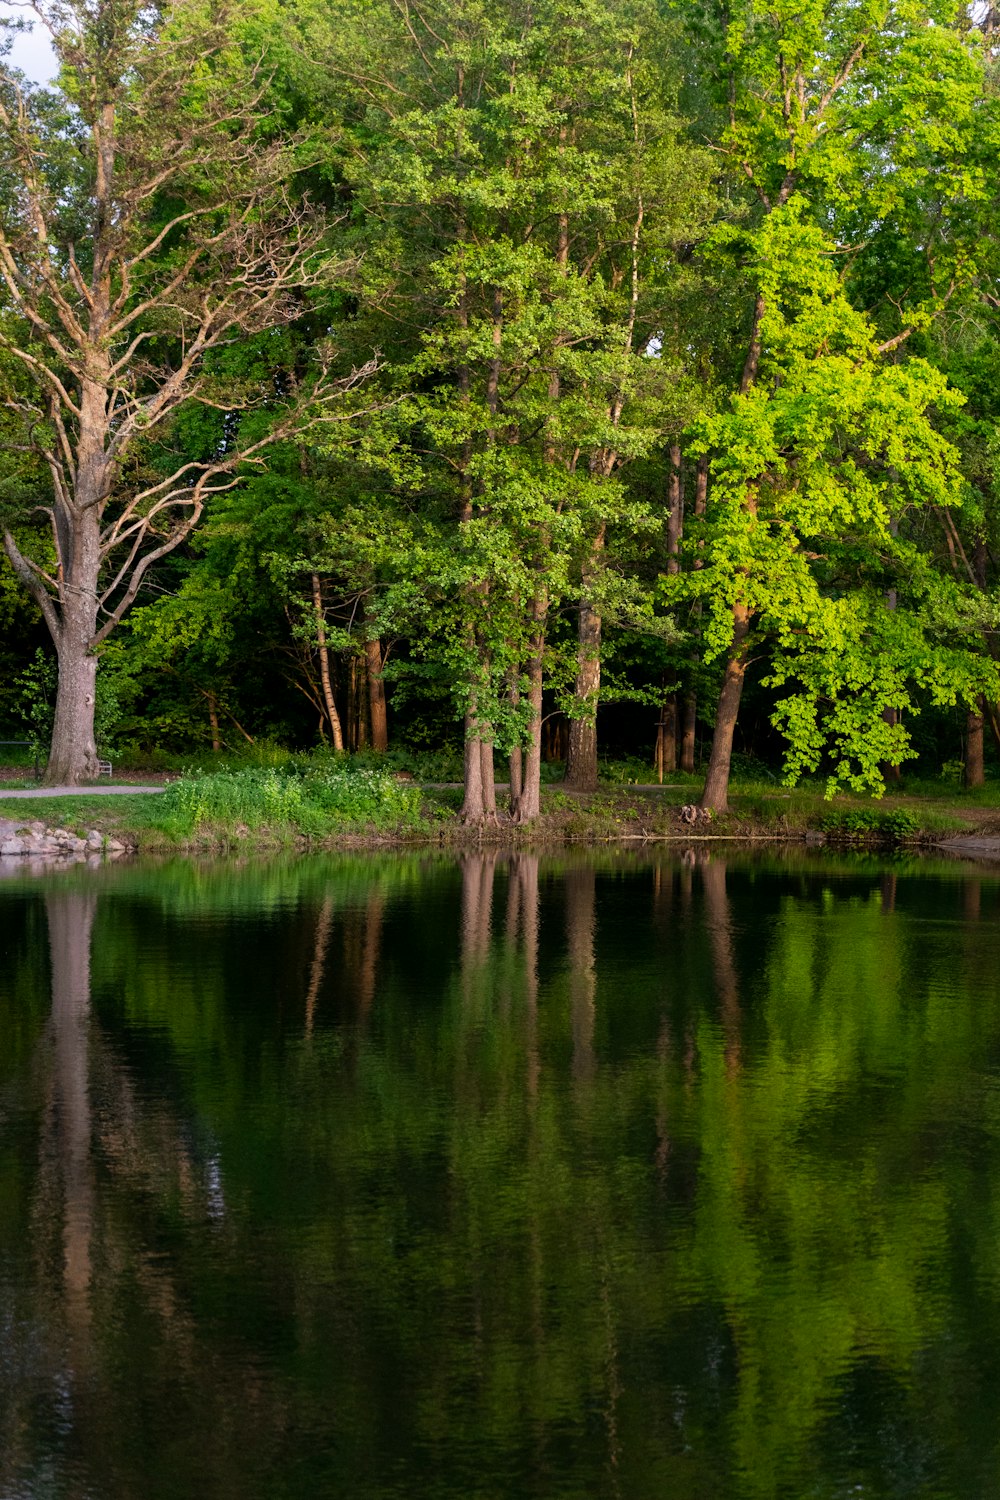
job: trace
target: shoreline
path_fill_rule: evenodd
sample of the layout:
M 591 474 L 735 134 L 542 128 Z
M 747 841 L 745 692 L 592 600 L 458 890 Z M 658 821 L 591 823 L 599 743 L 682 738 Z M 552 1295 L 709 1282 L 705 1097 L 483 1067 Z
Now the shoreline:
M 29 798 L 0 794 L 0 858 L 5 866 L 29 854 L 55 855 L 53 839 L 65 854 L 135 854 L 218 855 L 290 852 L 335 852 L 552 848 L 618 846 L 710 846 L 714 844 L 800 844 L 811 848 L 933 851 L 982 860 L 1000 859 L 1000 803 L 949 796 L 894 795 L 880 800 L 844 796 L 828 802 L 816 789 L 734 788 L 730 810 L 707 823 L 685 821 L 681 812 L 697 789 L 691 784 L 602 786 L 594 793 L 575 793 L 555 782 L 544 786 L 541 817 L 520 826 L 503 818 L 495 825 L 468 828 L 459 821 L 460 787 L 422 783 L 420 813 L 406 823 L 381 827 L 353 822 L 321 830 L 289 824 L 203 822 L 186 830 L 156 826 L 159 787 L 146 784 L 74 789 L 71 794 L 32 787 Z M 16 839 L 30 846 L 18 851 L 11 847 Z M 49 841 L 50 847 L 40 851 L 38 841 Z

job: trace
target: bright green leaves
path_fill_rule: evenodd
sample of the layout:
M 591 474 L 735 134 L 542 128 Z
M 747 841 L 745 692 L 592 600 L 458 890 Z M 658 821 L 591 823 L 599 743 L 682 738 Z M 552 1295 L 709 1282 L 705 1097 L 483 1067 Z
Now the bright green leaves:
M 705 652 L 709 659 L 727 652 L 733 638 L 733 608 L 749 609 L 757 639 L 774 643 L 769 685 L 793 689 L 778 704 L 774 720 L 790 741 L 786 769 L 790 778 L 831 765 L 830 789 L 839 781 L 880 790 L 882 767 L 909 754 L 899 713 L 911 710 L 917 688 L 942 704 L 983 691 L 983 661 L 936 643 L 928 611 L 886 601 L 901 554 L 895 535 L 899 518 L 915 508 L 957 506 L 964 490 L 956 450 L 938 431 L 938 416 L 959 410 L 963 397 L 925 360 L 888 363 L 869 318 L 851 305 L 838 269 L 838 257 L 799 195 L 791 195 L 748 239 L 760 299 L 756 378 L 725 407 L 700 423 L 698 447 L 712 456 L 712 486 L 706 522 L 688 545 L 700 569 L 669 581 L 667 596 L 703 600 Z
M 926 594 L 895 603 L 871 588 L 858 588 L 840 597 L 816 597 L 812 616 L 797 630 L 782 630 L 767 683 L 772 687 L 792 689 L 779 698 L 773 719 L 789 741 L 785 764 L 786 780 L 792 784 L 801 776 L 826 768 L 828 796 L 841 785 L 881 795 L 885 765 L 896 765 L 915 755 L 902 716 L 919 710 L 920 701 L 937 705 L 972 704 L 982 692 L 994 700 L 1000 691 L 1000 673 L 992 659 L 942 639 L 940 603 L 932 586 Z

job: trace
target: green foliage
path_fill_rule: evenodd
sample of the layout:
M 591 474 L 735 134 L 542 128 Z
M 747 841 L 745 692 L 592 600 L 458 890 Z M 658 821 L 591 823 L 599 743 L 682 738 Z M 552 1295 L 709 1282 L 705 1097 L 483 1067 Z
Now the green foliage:
M 913 837 L 920 831 L 920 819 L 912 812 L 903 808 L 886 809 L 853 807 L 833 810 L 823 816 L 819 827 L 830 837 L 850 841 L 857 841 L 894 844 Z
M 243 769 L 185 778 L 169 786 L 158 798 L 152 823 L 176 837 L 221 830 L 252 832 L 266 829 L 277 834 L 299 833 L 308 836 L 319 836 L 349 827 L 397 828 L 412 823 L 419 813 L 420 795 L 418 788 L 401 783 L 386 771 L 340 765 L 325 767 L 311 766 L 299 773 L 277 768 Z
M 29 663 L 12 680 L 7 691 L 8 714 L 39 746 L 47 746 L 51 737 L 54 712 L 57 674 L 55 661 L 50 652 L 38 647 Z
M 360 742 L 357 682 L 366 641 L 384 646 L 393 740 L 428 752 L 390 760 L 431 781 L 459 778 L 465 715 L 503 751 L 531 737 L 531 669 L 540 659 L 548 712 L 589 718 L 595 702 L 578 694 L 577 607 L 583 599 L 602 616 L 601 702 L 655 715 L 667 700 L 694 692 L 707 728 L 739 609 L 748 613 L 757 724 L 748 753 L 773 759 L 767 719 L 785 740 L 784 776 L 880 793 L 883 766 L 915 759 L 918 715 L 966 708 L 1000 699 L 996 558 L 1000 552 L 1000 344 L 995 166 L 1000 138 L 994 46 L 939 0 L 698 1 L 612 0 L 400 5 L 391 0 L 258 0 L 224 13 L 185 5 L 162 19 L 177 48 L 180 122 L 219 143 L 189 166 L 172 157 L 170 187 L 141 200 L 132 234 L 175 226 L 142 260 L 125 298 L 159 294 L 220 219 L 201 217 L 249 172 L 258 149 L 276 174 L 258 212 L 309 201 L 332 220 L 287 319 L 209 344 L 193 390 L 160 426 L 135 431 L 106 525 L 131 538 L 121 507 L 175 470 L 196 474 L 261 434 L 327 358 L 341 374 L 382 352 L 356 418 L 286 439 L 210 496 L 195 540 L 157 563 L 157 578 L 100 656 L 97 736 L 106 749 L 192 754 L 216 742 L 235 766 L 251 738 L 304 747 L 333 734 L 319 663 L 321 634 L 340 716 Z M 9 287 L 0 314 L 0 381 L 12 396 L 0 418 L 0 512 L 57 587 L 57 535 L 45 515 L 61 447 L 44 411 L 25 423 L 32 367 L 21 358 L 17 293 Z M 86 303 L 67 268 L 93 236 L 83 85 L 72 65 L 58 89 L 30 99 L 50 194 L 57 280 L 79 311 Z M 52 705 L 36 656 L 40 616 L 0 564 L 0 716 L 47 737 Z M 200 296 L 194 270 L 169 295 L 166 323 L 148 311 L 114 349 L 131 402 L 143 407 L 177 359 Z M 144 160 L 156 137 L 137 74 L 121 95 L 121 161 Z M 159 19 L 122 6 L 121 61 L 145 54 Z M 668 555 L 667 511 L 674 478 L 685 486 L 683 546 Z M 16 204 L 20 166 L 9 158 L 0 212 Z M 241 112 L 263 57 L 267 83 L 247 122 Z M 149 546 L 181 532 L 150 516 Z M 709 466 L 707 493 L 695 498 L 697 459 Z M 169 503 L 191 504 L 182 482 Z

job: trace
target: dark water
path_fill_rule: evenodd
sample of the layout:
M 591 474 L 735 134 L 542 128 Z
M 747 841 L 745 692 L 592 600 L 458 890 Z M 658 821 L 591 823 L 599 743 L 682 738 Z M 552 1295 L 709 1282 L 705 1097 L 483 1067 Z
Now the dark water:
M 2 1499 L 276 1500 L 286 1497 L 608 1497 L 733 1500 L 749 1497 L 996 1497 L 1000 1471 L 1000 882 L 956 868 L 732 856 L 724 859 L 343 857 L 247 867 L 178 863 L 6 879 L 0 887 L 0 1489 Z

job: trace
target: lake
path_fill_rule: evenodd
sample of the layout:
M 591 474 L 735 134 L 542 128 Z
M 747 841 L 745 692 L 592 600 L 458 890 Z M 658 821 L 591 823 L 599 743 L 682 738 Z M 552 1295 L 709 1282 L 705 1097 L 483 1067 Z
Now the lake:
M 1000 881 L 988 868 L 801 851 L 754 853 L 733 852 L 314 856 L 261 863 L 174 861 L 16 872 L 0 881 L 0 1489 L 3 1500 L 326 1500 L 503 1500 L 536 1497 L 708 1500 L 862 1496 L 986 1500 L 1000 1489 Z

